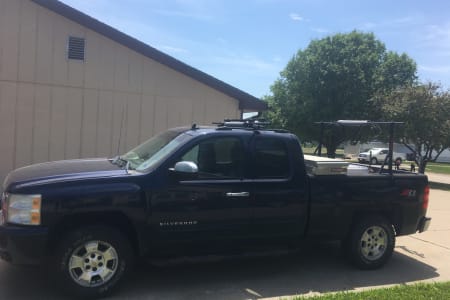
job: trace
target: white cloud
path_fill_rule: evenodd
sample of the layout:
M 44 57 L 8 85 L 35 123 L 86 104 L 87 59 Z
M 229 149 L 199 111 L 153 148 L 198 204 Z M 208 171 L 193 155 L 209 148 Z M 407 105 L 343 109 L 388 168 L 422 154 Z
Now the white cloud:
M 450 23 L 445 23 L 447 24 L 439 25 L 430 25 L 426 27 L 426 32 L 423 38 L 431 44 L 429 45 L 437 44 L 446 48 L 450 48 Z
M 450 21 L 449 23 L 436 25 L 429 25 L 419 29 L 417 31 L 413 38 L 415 47 L 420 53 L 427 54 L 424 58 L 427 62 L 428 61 L 433 63 L 427 63 L 427 66 L 423 66 L 426 68 L 432 65 L 443 65 L 437 62 L 447 62 L 450 57 Z
M 152 6 L 155 13 L 165 16 L 174 17 L 187 18 L 200 21 L 219 22 L 223 19 L 223 14 L 227 7 L 223 1 L 197 0 L 175 0 L 171 1 L 163 0 L 153 0 L 151 5 L 148 0 L 139 0 L 146 2 L 145 6 Z
M 216 42 L 221 45 L 228 45 L 229 43 L 227 39 L 221 37 L 217 37 L 219 38 L 216 38 Z
M 282 60 L 283 59 L 279 56 L 277 55 L 273 57 L 273 61 L 277 63 L 281 62 Z
M 369 30 L 373 29 L 378 26 L 378 24 L 371 22 L 366 22 L 364 23 L 359 26 L 360 28 L 365 30 Z
M 292 20 L 297 21 L 304 21 L 305 19 L 297 13 L 290 13 L 289 16 Z
M 184 11 L 176 10 L 164 10 L 160 9 L 158 10 L 154 10 L 154 12 L 160 15 L 174 17 L 179 17 L 188 18 L 205 21 L 209 21 L 213 19 L 213 16 L 207 14 L 201 13 Z
M 260 59 L 252 56 L 216 56 L 211 58 L 211 62 L 216 64 L 223 65 L 232 66 L 238 69 L 243 69 L 247 70 L 249 69 L 254 71 L 257 70 L 262 71 L 273 70 L 277 70 L 278 66 L 274 64 Z
M 400 28 L 403 28 L 401 27 L 416 25 L 421 22 L 422 18 L 422 17 L 418 15 L 416 16 L 407 16 L 394 19 L 387 19 L 376 22 L 368 21 L 363 23 L 358 26 L 358 28 L 365 30 L 372 30 L 381 28 L 388 29 L 392 29 L 395 27 L 397 31 L 399 27 Z
M 171 46 L 167 45 L 162 45 L 158 47 L 156 47 L 164 51 L 174 53 L 188 53 L 189 51 L 187 49 L 176 47 Z
M 398 18 L 391 21 L 391 23 L 396 24 L 407 24 L 416 23 L 414 22 L 418 19 L 416 18 L 411 16 L 407 16 L 407 17 Z
M 450 73 L 450 65 L 446 65 L 433 66 L 419 65 L 419 70 L 424 71 L 430 73 L 446 74 Z
M 331 31 L 325 28 L 321 28 L 315 27 L 316 28 L 311 28 L 312 31 L 320 33 L 328 33 Z

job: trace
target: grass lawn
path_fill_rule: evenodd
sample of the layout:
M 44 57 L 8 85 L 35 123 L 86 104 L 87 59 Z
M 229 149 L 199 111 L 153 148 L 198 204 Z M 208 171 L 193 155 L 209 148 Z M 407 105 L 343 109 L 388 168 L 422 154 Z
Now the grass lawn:
M 311 300 L 354 300 L 358 299 L 383 300 L 426 300 L 433 299 L 437 300 L 444 299 L 450 299 L 450 282 L 441 283 L 421 284 L 396 286 L 391 288 L 381 289 L 376 289 L 368 291 L 358 292 L 342 292 L 312 297 L 298 297 L 293 299 L 302 300 L 306 299 Z
M 309 155 L 313 155 L 316 148 L 317 147 L 302 147 L 303 153 Z M 322 153 L 326 153 L 326 149 L 324 148 L 322 148 Z
M 426 172 L 440 173 L 445 174 L 450 174 L 450 163 L 435 163 L 431 162 L 429 163 L 428 163 L 426 168 Z

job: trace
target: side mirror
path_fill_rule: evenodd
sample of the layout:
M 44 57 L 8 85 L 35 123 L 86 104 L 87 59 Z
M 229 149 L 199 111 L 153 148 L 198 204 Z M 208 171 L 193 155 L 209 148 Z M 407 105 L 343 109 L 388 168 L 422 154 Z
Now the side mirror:
M 174 169 L 175 172 L 184 173 L 198 173 L 198 167 L 194 162 L 188 161 L 182 161 L 177 163 L 176 162 Z
M 182 161 L 175 164 L 174 168 L 170 168 L 169 170 L 171 177 L 175 182 L 189 180 L 194 180 L 198 178 L 198 167 L 194 162 L 186 161 Z

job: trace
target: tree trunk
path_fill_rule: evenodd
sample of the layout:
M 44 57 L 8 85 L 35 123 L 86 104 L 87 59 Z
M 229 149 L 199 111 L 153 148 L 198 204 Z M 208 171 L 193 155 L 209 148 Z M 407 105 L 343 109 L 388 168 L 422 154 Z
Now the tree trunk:
M 336 153 L 337 145 L 327 145 L 327 157 L 330 158 L 334 158 L 336 157 Z
M 426 159 L 422 159 L 419 165 L 418 166 L 418 173 L 424 174 L 425 172 L 426 166 L 428 161 Z

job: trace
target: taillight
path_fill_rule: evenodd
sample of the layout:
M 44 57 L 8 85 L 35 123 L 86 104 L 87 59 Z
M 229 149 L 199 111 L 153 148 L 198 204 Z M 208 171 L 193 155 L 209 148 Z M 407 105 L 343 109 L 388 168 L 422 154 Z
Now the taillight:
M 426 187 L 425 185 L 423 199 L 423 203 L 422 205 L 423 209 L 427 209 L 428 207 L 429 201 L 429 197 L 430 189 L 428 185 Z

